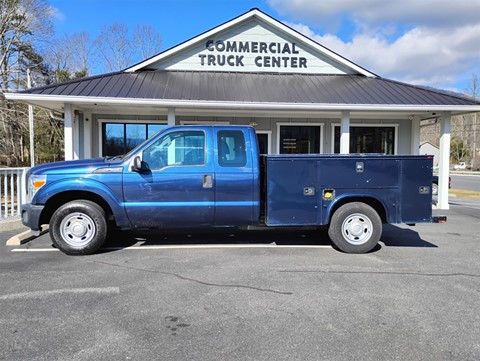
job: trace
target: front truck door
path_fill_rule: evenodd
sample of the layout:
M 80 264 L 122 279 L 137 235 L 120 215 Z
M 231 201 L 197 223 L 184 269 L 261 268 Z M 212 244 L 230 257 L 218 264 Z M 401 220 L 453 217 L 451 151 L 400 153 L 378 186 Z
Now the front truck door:
M 259 199 L 258 179 L 258 168 L 255 172 L 255 169 L 258 165 L 258 160 L 252 159 L 252 154 L 256 154 L 256 140 L 250 139 L 250 134 L 246 129 L 237 128 L 233 127 L 214 128 L 215 136 L 216 159 L 215 160 L 215 189 L 216 193 L 215 224 L 218 226 L 240 226 L 254 224 L 258 222 Z
M 176 129 L 165 133 L 156 141 L 143 151 L 141 155 L 142 159 L 148 166 L 149 170 L 140 173 L 128 171 L 124 174 L 124 203 L 127 214 L 134 227 L 161 227 L 170 228 L 212 225 L 214 221 L 214 195 L 213 152 L 207 150 L 207 140 L 210 129 L 204 130 L 186 128 L 181 130 Z

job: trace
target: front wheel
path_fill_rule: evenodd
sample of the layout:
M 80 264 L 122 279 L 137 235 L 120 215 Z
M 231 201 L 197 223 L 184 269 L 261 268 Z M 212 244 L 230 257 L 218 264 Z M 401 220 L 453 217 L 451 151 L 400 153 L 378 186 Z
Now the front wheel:
M 78 200 L 64 204 L 57 209 L 52 216 L 49 226 L 51 238 L 55 246 L 63 252 L 69 255 L 87 255 L 96 252 L 103 244 L 107 236 L 108 226 L 104 209 L 95 203 L 85 200 Z
M 372 207 L 364 203 L 357 202 L 349 203 L 342 206 L 333 214 L 328 231 L 329 236 L 332 242 L 341 250 L 347 253 L 366 253 L 373 249 L 377 244 L 380 239 L 382 231 L 382 223 L 379 215 Z

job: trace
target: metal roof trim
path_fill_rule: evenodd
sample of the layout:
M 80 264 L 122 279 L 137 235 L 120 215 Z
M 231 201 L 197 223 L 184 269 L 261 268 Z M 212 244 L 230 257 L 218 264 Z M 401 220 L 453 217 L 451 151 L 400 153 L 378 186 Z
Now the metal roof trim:
M 170 108 L 224 109 L 251 110 L 329 110 L 336 111 L 340 110 L 347 111 L 387 111 L 410 112 L 418 111 L 441 112 L 451 111 L 458 112 L 480 112 L 480 104 L 476 105 L 427 105 L 405 104 L 363 104 L 301 103 L 249 102 L 213 101 L 183 100 L 147 99 L 93 97 L 73 96 L 65 96 L 30 94 L 17 93 L 4 93 L 6 99 L 13 100 L 22 101 L 27 103 L 37 101 L 73 104 L 106 104 L 113 105 L 117 104 L 134 105 L 145 105 Z

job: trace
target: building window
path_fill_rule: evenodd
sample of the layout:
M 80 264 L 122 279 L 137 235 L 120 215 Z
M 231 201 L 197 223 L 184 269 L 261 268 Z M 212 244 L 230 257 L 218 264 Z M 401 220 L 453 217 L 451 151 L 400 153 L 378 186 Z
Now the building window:
M 321 126 L 288 125 L 280 125 L 279 130 L 279 154 L 305 154 L 320 153 L 321 133 Z
M 370 153 L 391 154 L 395 154 L 395 127 L 383 126 L 350 126 L 350 140 L 349 153 Z M 334 153 L 340 153 L 340 134 L 341 130 L 340 126 L 334 126 Z
M 149 137 L 153 136 L 157 132 L 166 127 L 166 125 L 160 124 L 132 123 L 103 123 L 102 130 L 102 156 L 113 156 L 126 154 Z
M 270 154 L 270 133 L 268 132 L 256 132 L 259 149 L 259 153 L 262 154 Z

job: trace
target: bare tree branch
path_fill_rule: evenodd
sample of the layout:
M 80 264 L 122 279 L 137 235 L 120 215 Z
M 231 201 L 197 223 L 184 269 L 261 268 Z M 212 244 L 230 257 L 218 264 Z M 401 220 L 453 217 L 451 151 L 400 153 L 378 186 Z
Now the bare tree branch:
M 95 42 L 97 47 L 98 52 L 108 71 L 118 71 L 124 69 L 132 63 L 133 59 L 133 52 L 132 43 L 128 35 L 128 27 L 122 23 L 114 23 L 102 29 Z
M 137 25 L 133 34 L 133 43 L 135 48 L 139 54 L 141 59 L 146 59 L 151 57 L 159 53 L 162 46 L 162 42 L 160 34 L 150 25 Z

